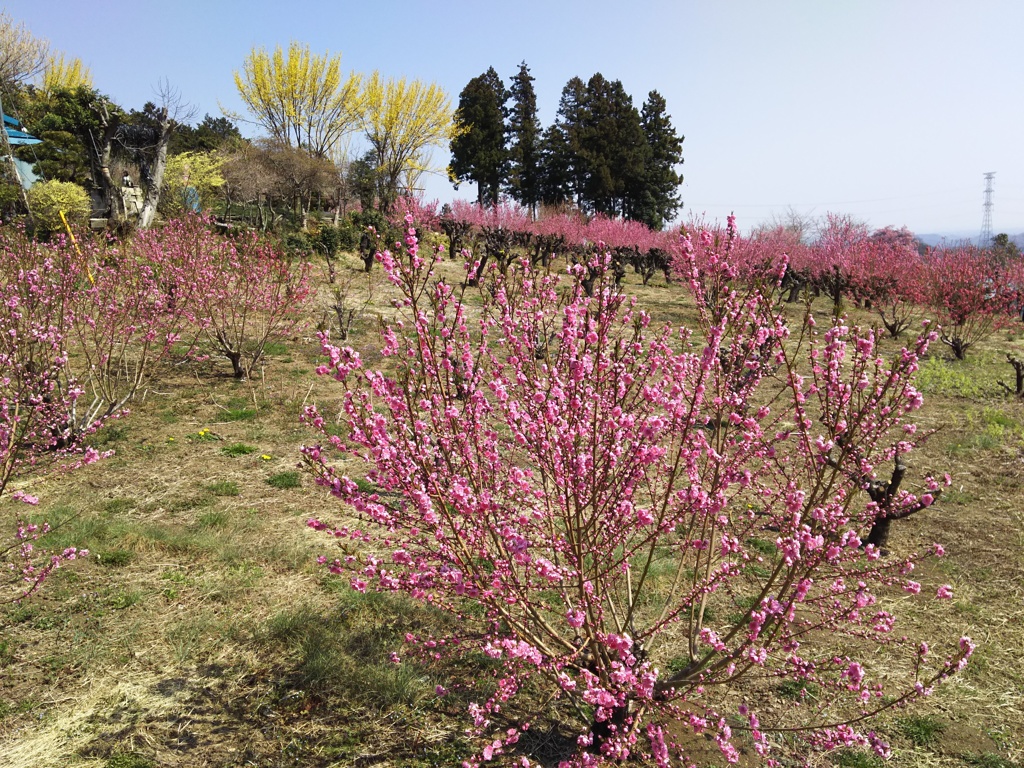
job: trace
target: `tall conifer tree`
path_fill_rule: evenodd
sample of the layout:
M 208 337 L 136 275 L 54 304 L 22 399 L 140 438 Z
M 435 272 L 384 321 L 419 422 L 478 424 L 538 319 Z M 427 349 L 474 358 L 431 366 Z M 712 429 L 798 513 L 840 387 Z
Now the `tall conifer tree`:
M 510 195 L 534 213 L 541 198 L 541 127 L 537 114 L 536 94 L 533 85 L 534 80 L 525 61 L 520 64 L 518 73 L 511 78 L 510 94 L 513 103 L 509 113 L 508 135 L 510 164 L 508 186 Z
M 655 90 L 650 92 L 641 112 L 641 123 L 646 141 L 646 150 L 643 170 L 635 194 L 631 196 L 631 209 L 626 212 L 629 217 L 642 221 L 655 229 L 660 229 L 675 216 L 682 204 L 678 194 L 683 178 L 676 168 L 683 162 L 682 151 L 683 137 L 677 134 L 666 111 L 666 100 Z
M 492 66 L 483 74 L 471 80 L 462 91 L 455 117 L 459 132 L 450 143 L 452 158 L 449 168 L 449 175 L 456 187 L 463 181 L 472 181 L 478 185 L 478 200 L 479 204 L 496 205 L 507 174 L 508 160 L 505 139 L 505 122 L 508 91 Z
M 579 204 L 586 171 L 580 151 L 580 139 L 586 111 L 586 84 L 578 77 L 572 77 L 563 88 L 555 121 L 545 130 L 541 143 L 541 198 L 546 204 L 557 205 L 568 203 Z

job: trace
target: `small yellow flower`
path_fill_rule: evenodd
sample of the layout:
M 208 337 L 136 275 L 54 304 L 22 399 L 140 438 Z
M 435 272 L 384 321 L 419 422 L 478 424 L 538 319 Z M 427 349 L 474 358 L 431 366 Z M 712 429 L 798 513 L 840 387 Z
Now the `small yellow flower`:
M 268 454 L 262 454 L 260 458 L 265 461 L 268 461 L 272 459 L 272 456 Z
M 174 442 L 176 438 L 172 437 L 168 437 L 167 440 L 167 442 Z

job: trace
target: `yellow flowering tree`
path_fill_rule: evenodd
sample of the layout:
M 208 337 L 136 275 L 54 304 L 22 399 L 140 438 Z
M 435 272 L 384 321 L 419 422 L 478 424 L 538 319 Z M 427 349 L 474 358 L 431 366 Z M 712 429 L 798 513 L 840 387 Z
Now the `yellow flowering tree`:
M 91 71 L 76 57 L 66 60 L 64 53 L 49 56 L 42 74 L 42 89 L 45 93 L 50 94 L 58 90 L 71 90 L 81 87 L 92 90 L 93 86 Z
M 234 72 L 235 84 L 255 123 L 263 127 L 272 138 L 288 146 L 303 148 L 315 157 L 328 157 L 340 138 L 358 125 L 361 113 L 361 75 L 351 72 L 346 79 L 341 73 L 341 54 L 331 56 L 328 51 L 321 55 L 311 53 L 309 46 L 292 41 L 286 53 L 279 45 L 272 54 L 263 48 L 254 48 L 244 62 L 242 70 Z
M 164 193 L 161 198 L 161 209 L 167 214 L 173 216 L 193 209 L 197 206 L 201 211 L 209 208 L 217 191 L 226 183 L 221 171 L 224 160 L 217 152 L 185 152 L 168 158 L 164 174 Z
M 368 79 L 363 95 L 364 105 L 362 126 L 377 161 L 377 172 L 385 199 L 381 202 L 386 209 L 396 199 L 400 181 L 404 178 L 415 178 L 429 167 L 430 150 L 435 146 L 447 146 L 456 131 L 450 99 L 446 92 L 436 84 L 402 78 L 385 80 L 375 71 Z

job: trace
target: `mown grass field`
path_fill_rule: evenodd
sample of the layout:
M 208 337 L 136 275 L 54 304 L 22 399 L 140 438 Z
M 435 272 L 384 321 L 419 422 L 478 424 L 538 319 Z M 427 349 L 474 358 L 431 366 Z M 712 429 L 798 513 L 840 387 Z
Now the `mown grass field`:
M 167 361 L 128 415 L 109 423 L 93 438 L 97 447 L 116 450 L 116 456 L 72 474 L 18 484 L 43 500 L 31 514 L 56 526 L 46 545 L 88 547 L 92 556 L 58 571 L 33 599 L 0 609 L 0 765 L 13 767 L 82 766 L 117 768 L 160 766 L 449 766 L 471 755 L 463 695 L 438 698 L 433 689 L 456 674 L 443 666 L 389 661 L 406 631 L 429 629 L 445 619 L 407 600 L 351 591 L 345 578 L 329 576 L 314 558 L 331 552 L 329 541 L 303 524 L 313 515 L 341 518 L 345 512 L 299 468 L 299 445 L 316 438 L 299 420 L 304 405 L 315 402 L 327 413 L 339 390 L 313 373 L 320 356 L 314 328 L 329 314 L 330 286 L 323 285 L 300 335 L 271 345 L 262 369 L 247 382 L 234 381 L 227 361 Z M 884 714 L 877 728 L 893 743 L 895 766 L 1024 767 L 1024 403 L 1005 394 L 997 381 L 1013 379 L 1004 354 L 1024 350 L 1021 329 L 998 332 L 958 363 L 936 344 L 921 369 L 919 383 L 927 398 L 919 423 L 936 432 L 911 460 L 914 475 L 951 473 L 954 484 L 933 507 L 895 525 L 890 546 L 900 552 L 942 542 L 949 554 L 924 566 L 919 581 L 953 584 L 953 602 L 892 597 L 902 634 L 948 640 L 969 633 L 980 646 L 966 672 L 911 709 Z M 390 315 L 389 292 L 376 271 L 371 292 L 354 255 L 342 267 L 342 279 L 352 279 L 353 304 L 361 309 L 349 340 L 372 364 L 378 317 Z M 693 316 L 684 289 L 655 280 L 646 288 L 630 273 L 626 284 L 658 322 L 688 322 Z M 557 715 L 539 711 L 530 747 L 539 756 L 558 753 Z M 864 752 L 812 756 L 813 763 L 868 768 L 882 763 Z M 815 693 L 778 686 L 774 706 Z M 26 508 L 4 499 L 0 514 L 5 525 Z M 852 320 L 870 325 L 871 314 L 851 309 Z M 723 763 L 711 741 L 707 762 Z

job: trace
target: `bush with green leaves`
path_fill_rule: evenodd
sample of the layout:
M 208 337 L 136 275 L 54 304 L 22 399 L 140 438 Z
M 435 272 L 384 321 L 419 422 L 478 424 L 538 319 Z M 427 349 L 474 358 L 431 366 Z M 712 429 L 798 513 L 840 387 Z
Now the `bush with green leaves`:
M 46 232 L 55 232 L 63 230 L 64 226 L 60 215 L 62 211 L 69 224 L 83 224 L 87 222 L 91 209 L 89 196 L 85 189 L 75 183 L 53 180 L 36 183 L 28 192 L 28 200 L 37 228 Z

